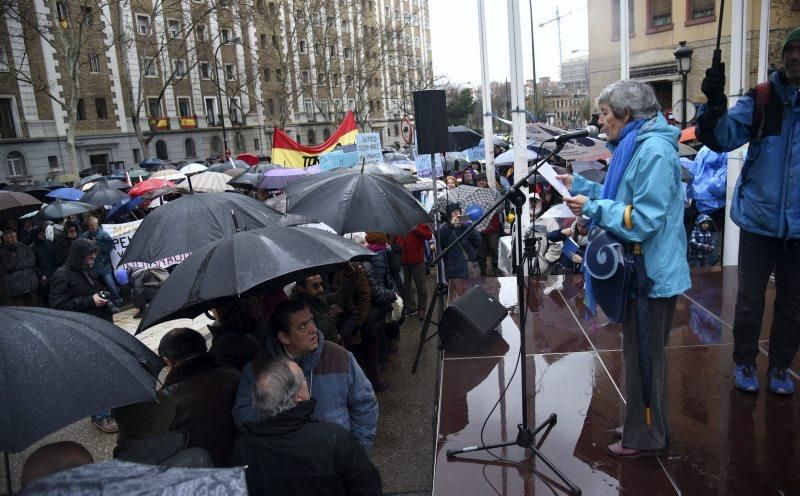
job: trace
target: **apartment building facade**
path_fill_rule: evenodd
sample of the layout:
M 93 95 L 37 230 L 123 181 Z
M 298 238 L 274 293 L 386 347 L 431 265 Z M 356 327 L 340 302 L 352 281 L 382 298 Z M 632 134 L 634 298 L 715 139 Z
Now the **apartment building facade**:
M 69 134 L 73 133 L 76 169 L 105 171 L 122 166 L 130 168 L 148 156 L 174 161 L 179 160 L 199 161 L 224 153 L 223 121 L 229 149 L 234 154 L 246 151 L 269 156 L 273 129 L 278 125 L 303 144 L 319 144 L 333 132 L 346 111 L 353 110 L 362 129 L 381 133 L 384 143 L 402 142 L 400 121 L 413 107 L 412 92 L 433 83 L 427 0 L 82 0 L 75 2 L 21 1 L 24 11 L 3 14 L 0 21 L 0 183 L 25 183 L 71 173 Z M 78 30 L 80 25 L 79 54 L 62 40 Z M 36 15 L 36 24 L 27 20 Z
M 687 100 L 698 105 L 706 100 L 700 89 L 705 70 L 710 66 L 716 39 L 720 2 L 712 0 L 629 0 L 629 29 L 630 77 L 648 82 L 653 86 L 663 110 L 667 111 L 682 98 L 682 79 L 678 71 L 673 53 L 681 41 L 687 41 L 687 46 L 693 50 L 692 67 L 687 80 Z M 591 105 L 596 108 L 596 99 L 603 88 L 620 78 L 619 0 L 593 0 L 587 3 L 589 23 L 589 92 Z M 800 25 L 800 2 L 792 0 L 771 0 L 769 61 L 777 66 L 781 64 L 779 51 L 783 39 L 790 30 Z M 757 82 L 757 63 L 761 0 L 745 1 L 747 30 L 746 87 L 753 87 Z M 722 60 L 727 63 L 730 58 L 730 26 L 732 2 L 726 2 L 721 40 Z

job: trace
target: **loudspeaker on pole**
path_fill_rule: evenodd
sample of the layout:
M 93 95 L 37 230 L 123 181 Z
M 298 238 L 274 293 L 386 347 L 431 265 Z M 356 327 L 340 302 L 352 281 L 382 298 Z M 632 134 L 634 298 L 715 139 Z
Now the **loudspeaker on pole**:
M 446 153 L 448 144 L 448 133 L 445 92 L 444 90 L 425 90 L 413 92 L 415 125 L 417 134 L 417 150 L 419 154 L 425 154 Z

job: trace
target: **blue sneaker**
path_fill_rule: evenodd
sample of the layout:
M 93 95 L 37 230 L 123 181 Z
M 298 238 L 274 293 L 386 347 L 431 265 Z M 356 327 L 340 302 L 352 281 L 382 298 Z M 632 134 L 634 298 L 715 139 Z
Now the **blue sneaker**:
M 755 374 L 755 365 L 747 364 L 736 364 L 734 369 L 735 385 L 737 389 L 748 392 L 758 392 L 759 388 L 758 380 Z
M 792 395 L 794 392 L 794 384 L 788 373 L 786 368 L 778 368 L 774 367 L 769 369 L 768 373 L 769 385 L 769 391 L 775 394 L 782 395 Z

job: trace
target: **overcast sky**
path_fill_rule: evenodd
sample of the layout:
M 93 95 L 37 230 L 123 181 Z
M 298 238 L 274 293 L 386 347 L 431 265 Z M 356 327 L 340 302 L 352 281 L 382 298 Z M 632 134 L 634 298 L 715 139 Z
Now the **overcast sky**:
M 454 83 L 479 85 L 481 78 L 479 54 L 478 15 L 478 0 L 428 0 L 434 72 L 437 76 L 445 76 Z M 562 58 L 566 60 L 578 56 L 585 55 L 588 44 L 586 0 L 533 0 L 537 79 L 546 75 L 556 80 L 559 70 L 558 38 L 557 23 L 553 21 L 540 28 L 539 24 L 555 18 L 557 5 L 561 17 Z M 488 49 L 490 60 L 490 80 L 503 81 L 510 76 L 509 61 L 506 0 L 485 0 Z M 520 21 L 525 79 L 532 79 L 530 20 L 529 0 L 518 0 L 520 4 Z

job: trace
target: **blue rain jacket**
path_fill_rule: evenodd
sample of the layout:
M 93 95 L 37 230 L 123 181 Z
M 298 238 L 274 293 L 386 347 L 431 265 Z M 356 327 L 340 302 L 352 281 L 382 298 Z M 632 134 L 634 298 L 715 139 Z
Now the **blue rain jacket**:
M 800 238 L 800 104 L 797 90 L 787 84 L 782 71 L 777 71 L 771 75 L 772 91 L 765 115 L 765 125 L 761 141 L 755 140 L 758 129 L 753 124 L 753 114 L 755 103 L 755 91 L 751 90 L 719 119 L 704 118 L 707 108 L 703 104 L 698 119 L 698 135 L 707 146 L 717 152 L 730 152 L 749 142 L 750 146 L 732 199 L 731 218 L 742 229 L 755 234 L 779 238 Z
M 583 206 L 583 214 L 624 241 L 641 243 L 647 274 L 654 283 L 648 295 L 652 298 L 662 298 L 677 295 L 691 287 L 688 264 L 686 259 L 687 243 L 683 222 L 685 194 L 681 182 L 681 167 L 677 153 L 680 130 L 667 124 L 664 116 L 660 114 L 644 124 L 637 137 L 635 151 L 623 177 L 615 199 L 599 199 L 602 186 L 578 175 L 574 176 L 571 195 L 583 194 L 590 199 Z M 629 230 L 624 225 L 624 210 L 629 203 L 633 205 L 632 219 L 633 227 Z M 614 145 L 608 144 L 613 153 Z
M 727 174 L 727 153 L 716 153 L 704 145 L 697 154 L 690 170 L 694 177 L 691 183 L 688 196 L 694 200 L 698 211 L 704 214 L 708 214 L 725 206 L 725 202 Z

